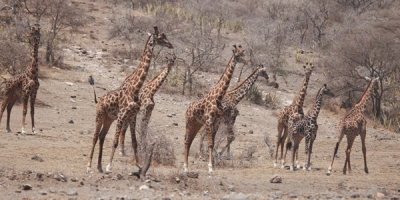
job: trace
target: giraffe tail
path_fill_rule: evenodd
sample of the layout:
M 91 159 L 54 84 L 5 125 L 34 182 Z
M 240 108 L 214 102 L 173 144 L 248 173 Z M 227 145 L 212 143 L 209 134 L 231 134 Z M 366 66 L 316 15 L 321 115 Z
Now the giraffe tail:
M 93 75 L 90 75 L 88 81 L 91 86 L 92 84 L 94 95 L 94 100 L 96 104 L 98 103 L 97 100 L 95 89 L 94 84 L 94 80 L 92 76 Z

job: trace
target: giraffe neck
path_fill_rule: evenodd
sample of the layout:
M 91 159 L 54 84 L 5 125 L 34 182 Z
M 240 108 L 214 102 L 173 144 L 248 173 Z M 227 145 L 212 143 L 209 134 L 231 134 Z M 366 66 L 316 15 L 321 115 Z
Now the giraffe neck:
M 207 98 L 211 99 L 215 99 L 217 102 L 217 104 L 221 105 L 222 100 L 229 86 L 231 78 L 232 78 L 234 70 L 236 65 L 236 60 L 235 62 L 234 56 L 232 56 L 220 79 L 215 86 L 211 89 L 207 95 Z
M 366 109 L 367 105 L 369 102 L 370 101 L 373 88 L 372 86 L 373 84 L 373 80 L 371 80 L 363 95 L 361 96 L 359 101 L 354 105 L 354 108 L 359 110 L 360 112 L 364 112 Z
M 297 110 L 302 110 L 303 105 L 306 94 L 307 89 L 310 77 L 311 76 L 305 75 L 305 77 L 303 81 L 303 84 L 301 89 L 294 99 L 292 105 L 296 106 L 299 109 Z
M 134 99 L 134 101 L 138 101 L 138 95 L 141 88 L 147 75 L 151 61 L 154 47 L 153 35 L 150 35 L 146 43 L 144 51 L 142 57 L 142 59 L 138 67 L 125 79 L 120 88 L 125 91 L 132 95 Z
M 39 35 L 35 36 L 31 36 L 33 37 L 33 47 L 31 52 L 30 61 L 26 70 L 26 74 L 30 77 L 34 79 L 37 78 L 38 74 L 38 53 L 40 38 L 40 34 L 36 33 Z
M 307 118 L 316 120 L 320 111 L 321 107 L 321 106 L 323 95 L 322 89 L 320 89 L 317 94 L 315 104 L 310 109 L 307 114 Z
M 224 96 L 226 97 L 228 97 L 236 104 L 238 104 L 244 97 L 253 85 L 258 78 L 258 77 L 260 73 L 260 68 L 258 68 L 254 70 L 250 76 L 239 85 L 235 88 L 227 92 L 228 93 Z
M 143 86 L 143 91 L 146 90 L 146 94 L 147 93 L 151 96 L 153 96 L 161 86 L 163 82 L 164 82 L 170 71 L 172 67 L 172 65 L 168 64 L 168 65 L 164 67 L 162 71 L 149 82 Z

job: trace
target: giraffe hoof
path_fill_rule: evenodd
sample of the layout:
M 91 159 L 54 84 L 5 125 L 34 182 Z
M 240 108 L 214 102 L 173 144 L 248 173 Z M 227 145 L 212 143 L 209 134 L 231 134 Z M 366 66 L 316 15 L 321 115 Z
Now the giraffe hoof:
M 119 154 L 119 156 L 124 157 L 127 155 L 122 151 L 120 151 Z
M 278 167 L 277 166 L 277 163 L 275 161 L 274 163 L 274 168 Z
M 368 168 L 365 168 L 364 171 L 368 174 L 369 173 Z
M 90 167 L 87 167 L 86 172 L 86 173 L 90 174 L 88 173 L 93 173 L 93 172 Z
M 290 166 L 290 171 L 294 171 L 294 167 L 292 166 Z
M 328 176 L 332 175 L 331 174 L 331 172 L 329 171 L 325 174 Z
M 12 132 L 11 129 L 7 129 L 8 134 L 9 133 Z

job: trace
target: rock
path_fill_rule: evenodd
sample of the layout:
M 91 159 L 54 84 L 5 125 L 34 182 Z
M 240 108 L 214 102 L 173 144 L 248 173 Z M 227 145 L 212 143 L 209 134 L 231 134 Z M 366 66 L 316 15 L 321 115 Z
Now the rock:
M 297 195 L 292 193 L 291 193 L 287 195 L 289 196 L 287 197 L 292 198 L 297 198 Z
M 36 175 L 36 179 L 40 181 L 43 181 L 43 175 L 45 175 L 41 173 L 37 173 Z
M 47 195 L 47 192 L 43 191 L 39 191 L 39 194 L 42 195 Z
M 73 83 L 69 82 L 64 82 L 69 86 L 75 85 Z
M 69 196 L 77 196 L 78 195 L 77 191 L 68 191 L 66 194 Z
M 281 183 L 282 182 L 282 178 L 280 176 L 276 175 L 275 175 L 270 179 L 270 183 Z
M 385 196 L 386 195 L 380 192 L 377 192 L 376 197 L 377 198 L 384 198 Z
M 245 200 L 249 198 L 248 196 L 242 193 L 238 193 L 238 194 L 234 192 L 232 192 L 229 196 L 230 199 L 239 200 Z
M 44 160 L 43 159 L 36 155 L 31 158 L 31 159 L 36 161 L 43 162 Z
M 54 175 L 53 178 L 59 181 L 63 182 L 67 182 L 67 178 L 62 174 L 56 174 L 58 175 Z
M 22 184 L 21 188 L 22 186 L 22 190 L 31 190 L 32 188 L 32 186 L 28 184 Z
M 77 109 L 77 107 L 73 106 L 72 109 Z
M 351 198 L 360 198 L 360 194 L 355 193 L 355 194 L 350 195 Z
M 139 190 L 146 190 L 150 189 L 150 187 L 146 185 L 143 185 L 139 187 Z
M 178 126 L 178 123 L 174 122 L 173 124 L 174 126 Z
M 275 195 L 277 198 L 281 198 L 283 196 L 283 192 L 281 191 L 277 191 L 276 193 L 275 191 Z
M 74 124 L 74 121 L 72 120 L 69 121 L 70 124 Z
M 251 130 L 250 129 L 249 134 L 253 134 L 253 130 Z
M 71 178 L 72 183 L 73 182 L 77 182 L 79 180 L 76 178 Z
M 69 96 L 72 98 L 76 98 L 76 96 L 74 94 L 73 96 Z
M 180 181 L 179 177 L 175 177 L 176 184 L 177 183 L 181 182 Z
M 94 187 L 98 187 L 98 184 L 93 183 L 89 184 Z
M 167 117 L 171 117 L 173 116 L 168 114 Z

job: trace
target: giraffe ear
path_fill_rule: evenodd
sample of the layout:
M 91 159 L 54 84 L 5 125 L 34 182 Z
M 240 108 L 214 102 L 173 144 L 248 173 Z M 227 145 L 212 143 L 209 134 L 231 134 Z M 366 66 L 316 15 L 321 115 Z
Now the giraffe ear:
M 152 34 L 148 32 L 148 36 L 151 36 Z
M 233 46 L 235 49 L 237 48 L 235 43 Z
M 327 86 L 325 83 L 324 85 L 325 89 Z

